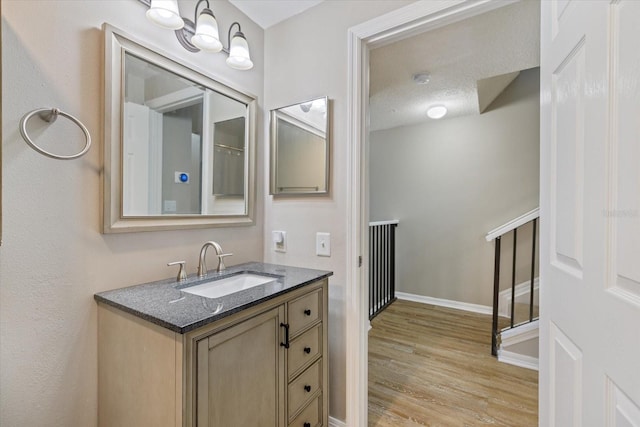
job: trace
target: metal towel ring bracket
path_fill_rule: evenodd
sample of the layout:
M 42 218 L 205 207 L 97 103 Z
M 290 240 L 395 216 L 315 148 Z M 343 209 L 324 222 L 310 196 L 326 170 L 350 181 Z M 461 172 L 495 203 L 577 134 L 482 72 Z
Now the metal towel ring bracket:
M 80 157 L 87 153 L 91 145 L 91 137 L 89 131 L 80 120 L 73 116 L 56 108 L 41 108 L 31 111 L 23 116 L 20 123 L 20 133 L 29 146 L 41 154 L 54 159 L 67 160 L 75 159 Z M 68 119 L 77 125 L 84 133 L 86 140 L 84 148 L 78 153 L 71 155 L 60 155 L 46 151 L 33 142 L 27 133 L 26 126 L 29 119 L 34 115 L 38 115 L 42 120 L 51 123 L 55 122 L 58 116 L 62 116 Z

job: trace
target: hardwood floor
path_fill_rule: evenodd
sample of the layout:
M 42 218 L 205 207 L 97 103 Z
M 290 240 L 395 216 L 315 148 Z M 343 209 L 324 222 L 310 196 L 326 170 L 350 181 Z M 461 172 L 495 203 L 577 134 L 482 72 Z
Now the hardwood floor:
M 372 321 L 372 328 L 369 333 L 369 426 L 383 427 L 392 426 L 425 426 L 460 427 L 488 425 L 514 427 L 537 426 L 538 385 L 537 372 L 498 362 L 490 353 L 491 316 L 417 303 L 398 300 Z

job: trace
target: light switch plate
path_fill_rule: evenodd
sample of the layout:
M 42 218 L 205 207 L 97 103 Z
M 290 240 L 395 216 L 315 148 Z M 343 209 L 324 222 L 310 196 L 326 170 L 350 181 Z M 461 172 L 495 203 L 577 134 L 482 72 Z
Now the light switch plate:
M 319 256 L 324 256 L 329 257 L 331 256 L 331 252 L 330 233 L 322 232 L 318 232 L 316 235 L 316 254 Z

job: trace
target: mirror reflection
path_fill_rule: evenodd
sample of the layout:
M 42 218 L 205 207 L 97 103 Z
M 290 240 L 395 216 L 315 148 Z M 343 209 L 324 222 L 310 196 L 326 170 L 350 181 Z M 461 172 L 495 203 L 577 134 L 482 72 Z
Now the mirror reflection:
M 271 113 L 271 194 L 320 194 L 328 192 L 329 151 L 328 142 L 328 99 L 324 97 L 274 110 Z
M 125 79 L 123 114 L 123 216 L 188 215 L 209 215 L 225 213 L 244 213 L 246 124 L 247 106 L 236 100 L 198 84 L 127 52 L 124 59 Z

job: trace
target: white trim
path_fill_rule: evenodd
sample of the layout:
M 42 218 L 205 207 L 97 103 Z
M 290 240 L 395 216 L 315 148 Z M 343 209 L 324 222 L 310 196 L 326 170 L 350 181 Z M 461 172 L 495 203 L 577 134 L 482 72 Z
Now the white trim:
M 499 292 L 498 313 L 500 317 L 510 317 L 511 301 L 511 287 Z M 516 303 L 520 302 L 524 299 L 526 303 L 530 303 L 530 289 L 531 281 L 526 281 L 515 286 L 515 297 Z M 538 277 L 534 279 L 534 305 L 539 305 L 539 279 Z
M 494 239 L 503 235 L 534 219 L 539 217 L 539 207 L 538 207 L 516 218 L 511 220 L 504 224 L 488 232 L 485 238 L 488 243 Z
M 384 221 L 379 221 L 369 222 L 369 226 L 389 225 L 395 224 L 399 224 L 399 220 L 388 220 Z
M 399 299 L 421 303 L 428 304 L 450 308 L 462 310 L 476 313 L 492 315 L 492 307 L 476 304 L 469 303 L 450 300 L 431 297 L 407 293 L 401 292 L 396 292 L 396 297 Z
M 539 359 L 537 358 L 499 349 L 497 359 L 501 362 L 529 369 L 539 371 Z
M 511 346 L 519 343 L 537 338 L 539 338 L 539 320 L 538 320 L 513 328 L 502 331 L 500 335 L 501 343 L 501 347 Z
M 344 422 L 335 418 L 331 417 L 329 417 L 329 427 L 347 427 L 347 424 Z
M 367 368 L 368 268 L 367 250 L 368 236 L 368 217 L 367 145 L 363 139 L 367 137 L 369 48 L 393 42 L 414 34 L 442 26 L 510 4 L 516 0 L 493 1 L 489 0 L 421 0 L 348 29 L 348 118 L 348 137 L 346 199 L 348 203 L 346 246 L 346 270 L 347 280 L 345 293 L 346 329 L 346 425 L 350 427 L 367 427 Z M 361 268 L 358 262 L 360 255 L 364 258 Z

